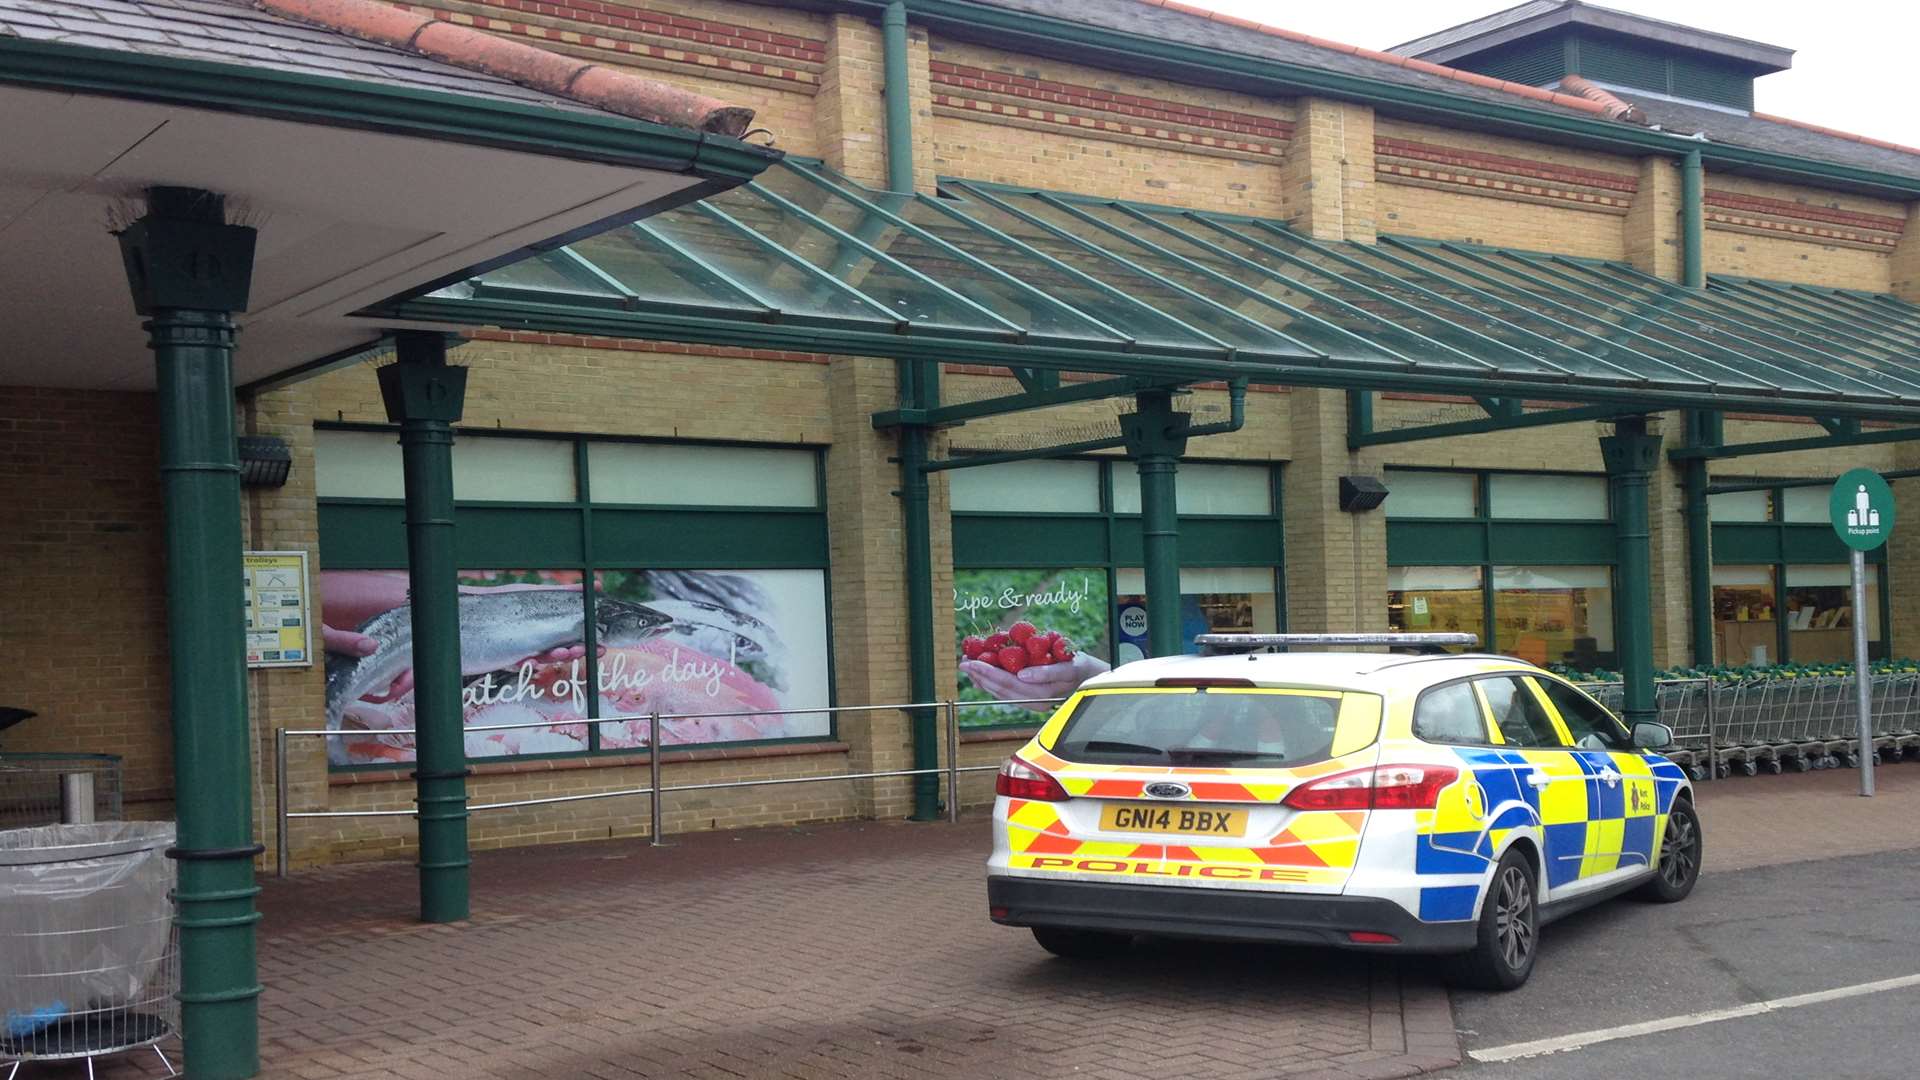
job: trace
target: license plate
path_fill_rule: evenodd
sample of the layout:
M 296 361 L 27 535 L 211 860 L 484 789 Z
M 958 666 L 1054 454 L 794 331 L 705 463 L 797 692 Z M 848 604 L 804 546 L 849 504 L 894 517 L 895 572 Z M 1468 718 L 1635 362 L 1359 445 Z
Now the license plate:
M 1184 805 L 1150 804 L 1114 804 L 1103 807 L 1101 815 L 1101 827 L 1103 831 L 1170 833 L 1215 837 L 1241 837 L 1246 833 L 1247 811 Z

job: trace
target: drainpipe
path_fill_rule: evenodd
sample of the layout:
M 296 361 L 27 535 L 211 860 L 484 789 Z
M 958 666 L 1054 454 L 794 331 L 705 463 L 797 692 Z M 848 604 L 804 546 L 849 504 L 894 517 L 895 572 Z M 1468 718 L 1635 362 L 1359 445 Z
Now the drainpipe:
M 425 923 L 465 921 L 469 914 L 468 818 L 462 699 L 462 677 L 452 474 L 453 424 L 461 418 L 467 370 L 447 364 L 447 336 L 428 331 L 398 331 L 395 335 L 398 362 L 379 369 L 378 378 L 389 419 L 401 427 L 413 657 L 416 742 L 415 764 L 421 917 Z
M 929 482 L 927 472 L 929 433 L 924 423 L 908 422 L 898 428 L 907 605 L 910 696 L 914 702 L 930 702 L 938 696 L 934 642 L 934 615 Z M 906 6 L 897 0 L 887 6 L 882 19 L 886 149 L 889 189 L 906 195 L 914 191 L 914 172 Z M 896 363 L 901 408 L 910 413 L 936 407 L 939 399 L 937 363 L 903 360 Z M 920 771 L 939 767 L 938 719 L 932 710 L 914 710 L 911 715 L 913 767 Z M 938 776 L 931 772 L 914 777 L 912 821 L 933 821 L 940 817 Z
M 908 193 L 914 191 L 914 168 L 911 131 L 911 99 L 909 77 L 908 23 L 904 1 L 896 0 L 886 7 L 883 17 L 883 71 L 885 86 L 885 121 L 889 188 L 896 192 Z
M 1698 149 L 1687 152 L 1682 161 L 1683 282 L 1686 287 L 1696 289 L 1704 288 L 1706 283 L 1703 248 L 1704 238 L 1703 175 L 1701 153 Z
M 259 1069 L 254 857 L 265 849 L 253 839 L 250 758 L 243 655 L 242 524 L 232 385 L 233 314 L 247 309 L 256 230 L 225 222 L 224 196 L 196 189 L 157 186 L 146 193 L 148 212 L 118 235 L 130 289 L 155 357 L 164 525 L 177 845 L 165 853 L 176 861 L 183 1042 L 196 1078 L 244 1080 Z
M 1617 419 L 1614 434 L 1599 439 L 1614 505 L 1618 587 L 1622 603 L 1618 631 L 1620 662 L 1624 684 L 1624 718 L 1629 727 L 1641 721 L 1656 721 L 1650 576 L 1651 557 L 1648 492 L 1651 475 L 1658 466 L 1661 437 L 1648 431 L 1647 417 L 1636 416 Z
M 1694 664 L 1702 668 L 1715 662 L 1715 640 L 1713 622 L 1711 577 L 1712 562 L 1710 506 L 1708 497 L 1709 461 L 1693 457 L 1684 463 L 1684 510 L 1688 543 L 1690 634 Z M 1689 446 L 1719 445 L 1719 413 L 1705 410 L 1691 410 L 1686 414 L 1688 423 L 1687 440 Z

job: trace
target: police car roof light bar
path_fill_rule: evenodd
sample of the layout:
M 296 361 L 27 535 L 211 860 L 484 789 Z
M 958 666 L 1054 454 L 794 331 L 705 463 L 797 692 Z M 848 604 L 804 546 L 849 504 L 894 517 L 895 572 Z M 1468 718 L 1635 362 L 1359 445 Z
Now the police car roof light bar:
M 1414 649 L 1423 652 L 1440 652 L 1449 646 L 1477 647 L 1479 643 L 1478 635 L 1470 633 L 1301 633 L 1245 634 L 1231 633 L 1198 635 L 1194 640 L 1206 655 L 1258 652 L 1262 650 L 1285 651 L 1294 646 L 1384 646 Z

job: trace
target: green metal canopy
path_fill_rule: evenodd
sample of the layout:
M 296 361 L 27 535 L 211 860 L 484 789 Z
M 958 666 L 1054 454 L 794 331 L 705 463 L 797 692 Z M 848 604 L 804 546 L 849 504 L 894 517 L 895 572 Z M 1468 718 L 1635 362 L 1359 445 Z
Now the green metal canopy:
M 1246 378 L 1261 383 L 1462 393 L 1502 398 L 1896 420 L 1920 420 L 1920 309 L 1884 295 L 1725 277 L 1693 291 L 1615 262 L 1395 237 L 1368 244 L 1310 240 L 1276 221 L 958 180 L 943 181 L 938 198 L 868 189 L 816 162 L 789 160 L 742 187 L 392 305 L 379 314 L 410 319 L 914 359 L 935 359 L 1173 378 Z

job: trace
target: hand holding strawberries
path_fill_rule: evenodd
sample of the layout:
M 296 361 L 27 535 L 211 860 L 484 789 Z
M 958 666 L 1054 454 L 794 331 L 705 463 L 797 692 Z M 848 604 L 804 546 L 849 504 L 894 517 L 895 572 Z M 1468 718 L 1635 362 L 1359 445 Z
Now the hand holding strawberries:
M 959 670 L 979 688 L 1003 700 L 1064 697 L 1073 692 L 1086 679 L 1109 669 L 1105 662 L 1077 651 L 1070 640 L 1055 631 L 1040 631 L 1033 623 L 1023 620 L 985 637 L 969 636 L 962 641 L 963 658 Z M 1026 706 L 1036 711 L 1045 711 L 1045 705 Z

